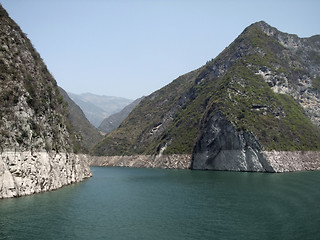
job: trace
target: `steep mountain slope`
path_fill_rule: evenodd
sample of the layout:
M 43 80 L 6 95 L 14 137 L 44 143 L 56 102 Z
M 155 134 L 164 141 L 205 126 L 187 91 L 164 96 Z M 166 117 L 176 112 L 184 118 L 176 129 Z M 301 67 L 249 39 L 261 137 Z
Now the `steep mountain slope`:
M 120 111 L 126 106 L 132 102 L 132 100 L 124 98 L 119 97 L 107 96 L 96 95 L 91 93 L 76 94 L 72 93 L 68 93 L 69 96 L 82 110 L 91 124 L 97 127 L 100 125 L 103 120 L 111 115 Z
M 189 91 L 194 83 L 195 77 L 199 74 L 200 70 L 195 71 L 180 77 L 167 86 L 144 98 L 140 103 L 129 115 L 122 123 L 119 128 L 110 133 L 104 140 L 95 147 L 95 153 L 98 155 L 122 155 L 141 154 L 156 153 L 160 147 L 159 143 L 165 134 L 163 133 L 172 126 L 173 121 L 181 110 L 184 105 L 189 101 L 190 97 Z
M 79 181 L 91 175 L 90 171 L 86 162 L 81 160 L 73 152 L 75 145 L 79 144 L 77 133 L 70 128 L 70 123 L 67 117 L 67 106 L 59 92 L 56 82 L 47 69 L 40 56 L 33 47 L 29 40 L 7 13 L 0 4 L 0 134 L 0 198 L 26 195 L 58 188 L 64 185 Z
M 108 133 L 117 128 L 121 123 L 130 113 L 140 102 L 143 98 L 144 97 L 137 99 L 133 102 L 127 106 L 119 112 L 111 115 L 103 120 L 98 128 L 100 130 L 103 132 Z
M 99 155 L 121 155 L 144 154 L 193 154 L 193 167 L 203 169 L 260 170 L 273 171 L 267 165 L 264 151 L 276 150 L 281 151 L 320 150 L 320 112 L 319 108 L 320 100 L 319 94 L 320 54 L 320 36 L 302 39 L 294 35 L 283 33 L 263 22 L 259 22 L 250 26 L 227 48 L 216 58 L 197 70 L 184 75 L 175 80 L 170 84 L 147 97 L 136 107 L 118 129 L 109 134 L 95 149 L 95 153 Z
M 99 132 L 86 118 L 86 117 L 83 112 L 79 106 L 75 104 L 65 91 L 61 88 L 59 87 L 60 94 L 62 95 L 65 102 L 67 103 L 68 107 L 68 118 L 71 124 L 72 125 L 68 127 L 72 127 L 81 137 L 81 145 L 77 145 L 77 151 L 81 150 L 87 152 L 89 152 L 94 145 L 101 141 L 103 137 Z

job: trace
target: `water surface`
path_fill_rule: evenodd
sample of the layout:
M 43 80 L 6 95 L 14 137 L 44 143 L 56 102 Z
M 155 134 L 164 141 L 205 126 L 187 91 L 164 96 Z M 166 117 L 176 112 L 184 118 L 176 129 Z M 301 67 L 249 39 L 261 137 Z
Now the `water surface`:
M 320 171 L 276 174 L 175 170 L 123 168 L 110 168 L 92 167 L 93 177 L 81 183 L 65 187 L 59 190 L 15 199 L 6 199 L 0 200 L 0 239 L 238 239 L 320 239 Z

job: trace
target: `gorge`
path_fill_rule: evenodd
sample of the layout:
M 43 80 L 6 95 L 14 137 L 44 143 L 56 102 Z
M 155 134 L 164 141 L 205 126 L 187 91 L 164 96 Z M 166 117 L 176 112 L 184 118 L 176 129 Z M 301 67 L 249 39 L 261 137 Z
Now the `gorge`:
M 157 168 L 267 172 L 320 170 L 320 35 L 304 38 L 282 32 L 262 21 L 249 26 L 220 54 L 201 67 L 179 77 L 166 86 L 137 101 L 103 123 L 99 128 L 106 133 L 105 137 L 86 119 L 84 114 L 63 89 L 58 87 L 39 54 L 26 36 L 0 5 L 0 83 L 1 87 L 0 92 L 0 198 L 17 197 L 45 191 L 50 191 L 71 183 L 78 182 L 91 176 L 89 165 L 94 166 L 115 166 Z

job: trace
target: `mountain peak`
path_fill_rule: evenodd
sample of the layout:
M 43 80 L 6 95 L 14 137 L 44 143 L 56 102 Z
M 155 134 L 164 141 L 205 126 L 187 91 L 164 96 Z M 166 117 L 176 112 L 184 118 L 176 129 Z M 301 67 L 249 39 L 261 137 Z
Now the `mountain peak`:
M 247 33 L 258 32 L 262 31 L 264 33 L 269 36 L 274 36 L 280 34 L 285 34 L 287 33 L 283 33 L 277 29 L 278 28 L 273 27 L 264 21 L 259 21 L 250 25 L 243 31 L 241 35 Z
M 282 33 L 262 20 L 251 25 L 245 29 L 233 43 L 214 59 L 202 67 L 180 77 L 162 89 L 144 99 L 131 113 L 117 129 L 109 134 L 103 142 L 96 146 L 95 151 L 96 155 L 123 155 L 146 154 L 159 154 L 161 149 L 165 149 L 163 154 L 193 154 L 194 158 L 201 165 L 192 165 L 201 168 L 213 168 L 216 160 L 226 164 L 232 159 L 236 162 L 240 161 L 237 157 L 244 156 L 241 161 L 256 156 L 260 159 L 263 150 L 269 150 L 285 151 L 292 150 L 320 150 L 320 117 L 319 108 L 313 108 L 320 105 L 319 93 L 316 89 L 319 81 L 320 59 L 319 48 L 313 42 L 301 39 L 294 35 Z M 250 149 L 255 149 L 251 156 Z

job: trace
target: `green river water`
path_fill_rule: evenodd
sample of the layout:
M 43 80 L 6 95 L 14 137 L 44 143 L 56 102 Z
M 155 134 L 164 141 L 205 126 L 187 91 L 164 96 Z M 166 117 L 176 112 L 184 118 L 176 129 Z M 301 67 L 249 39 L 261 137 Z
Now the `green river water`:
M 59 190 L 20 198 L 0 200 L 0 239 L 140 239 L 238 239 L 300 239 L 320 239 L 320 171 L 276 174 L 178 170 L 92 167 L 93 177 L 80 183 L 65 187 Z

